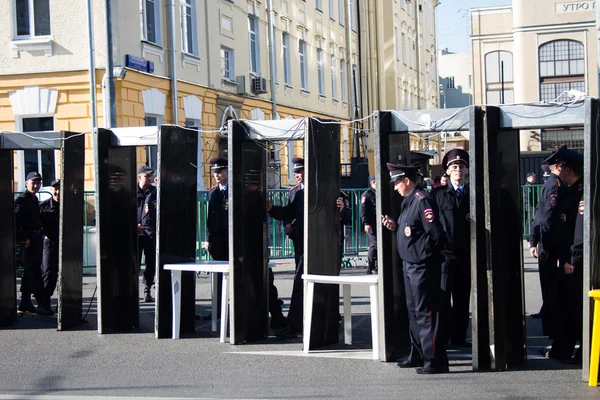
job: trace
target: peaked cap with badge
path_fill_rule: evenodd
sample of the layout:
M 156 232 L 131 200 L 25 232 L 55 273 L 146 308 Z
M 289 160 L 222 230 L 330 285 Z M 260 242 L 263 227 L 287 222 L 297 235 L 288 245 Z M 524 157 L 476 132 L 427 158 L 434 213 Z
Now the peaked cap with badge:
M 292 158 L 293 168 L 293 172 L 296 173 L 304 170 L 304 159 L 301 157 L 294 157 Z
M 565 146 L 561 146 L 553 153 L 543 162 L 544 165 L 565 164 L 583 164 L 583 155 L 573 150 L 569 149 Z
M 210 158 L 209 163 L 212 165 L 211 170 L 214 172 L 219 172 L 227 169 L 228 167 L 228 163 L 227 159 L 219 157 L 215 157 L 211 159 Z
M 417 176 L 419 168 L 418 166 L 411 166 L 398 164 L 386 163 L 387 167 L 390 174 L 390 183 L 392 184 L 402 177 L 407 177 L 412 180 L 415 180 Z
M 464 150 L 459 148 L 455 148 L 448 151 L 444 156 L 442 162 L 442 166 L 445 171 L 450 165 L 455 164 L 464 164 L 468 169 L 469 165 L 469 154 Z

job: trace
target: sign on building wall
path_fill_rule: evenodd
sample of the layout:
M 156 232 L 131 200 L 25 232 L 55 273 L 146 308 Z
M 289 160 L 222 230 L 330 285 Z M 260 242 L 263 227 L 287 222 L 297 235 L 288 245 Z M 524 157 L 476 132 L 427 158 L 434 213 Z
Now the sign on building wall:
M 596 9 L 596 1 L 580 1 L 576 2 L 555 3 L 555 9 L 556 13 L 562 13 L 581 12 L 592 11 Z

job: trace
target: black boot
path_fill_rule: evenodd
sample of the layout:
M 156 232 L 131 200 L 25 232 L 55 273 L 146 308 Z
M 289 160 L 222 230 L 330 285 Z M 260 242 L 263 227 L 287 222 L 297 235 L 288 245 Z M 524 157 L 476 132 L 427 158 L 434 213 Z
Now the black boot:
M 36 309 L 38 315 L 45 316 L 52 316 L 54 315 L 54 311 L 52 311 L 50 307 L 48 302 L 46 300 L 46 296 L 36 296 L 36 300 L 38 305 L 37 310 Z
M 31 295 L 27 295 L 22 297 L 20 303 L 18 307 L 18 311 L 24 313 L 31 313 L 35 314 L 37 311 L 36 307 L 33 305 L 30 296 Z
M 144 290 L 144 300 L 146 303 L 150 303 L 155 301 L 155 300 L 151 295 L 151 287 L 149 287 L 147 286 Z

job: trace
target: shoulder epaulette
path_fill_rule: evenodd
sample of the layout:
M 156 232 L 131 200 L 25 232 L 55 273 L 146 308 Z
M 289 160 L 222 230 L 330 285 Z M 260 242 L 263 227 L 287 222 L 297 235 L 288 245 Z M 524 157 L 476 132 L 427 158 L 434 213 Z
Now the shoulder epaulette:
M 216 189 L 218 186 L 218 184 L 214 186 L 209 189 L 209 191 Z
M 298 183 L 298 184 L 294 186 L 289 190 L 291 191 L 296 188 L 300 186 L 302 184 Z
M 417 191 L 415 194 L 415 196 L 419 201 L 425 199 L 426 196 L 425 195 L 422 191 Z
M 348 197 L 348 195 L 345 191 L 341 191 L 341 193 L 347 197 Z

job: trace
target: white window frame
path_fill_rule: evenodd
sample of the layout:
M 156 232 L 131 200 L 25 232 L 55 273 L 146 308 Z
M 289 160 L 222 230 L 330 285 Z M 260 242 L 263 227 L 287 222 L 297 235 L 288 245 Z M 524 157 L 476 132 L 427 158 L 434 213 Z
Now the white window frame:
M 329 0 L 329 15 L 330 19 L 335 21 L 335 0 Z
M 182 52 L 196 56 L 198 55 L 197 42 L 196 10 L 196 0 L 180 0 L 180 11 L 181 33 L 181 46 Z M 186 16 L 188 10 L 191 17 L 191 26 L 187 26 L 188 24 Z M 191 31 L 191 43 L 189 43 L 187 33 Z
M 299 64 L 300 70 L 300 86 L 303 91 L 308 91 L 308 78 L 307 57 L 306 50 L 307 46 L 305 41 L 300 39 L 298 43 Z
M 225 46 L 221 46 L 220 50 L 221 64 L 223 63 L 225 57 L 223 56 L 226 54 L 228 55 L 229 67 L 230 68 L 226 69 L 221 65 L 222 73 L 221 79 L 231 82 L 235 82 L 235 57 L 234 50 Z M 229 76 L 226 76 L 225 72 L 228 72 Z
M 290 87 L 292 83 L 291 74 L 291 63 L 290 40 L 290 36 L 288 32 L 282 32 L 282 56 L 284 75 L 284 83 Z
M 345 13 L 344 8 L 345 0 L 338 0 L 338 9 L 339 19 L 339 23 L 341 26 L 345 26 Z
M 50 10 L 48 15 L 49 23 L 49 33 L 42 35 L 35 35 L 35 13 L 34 0 L 28 0 L 28 6 L 29 34 L 25 35 L 18 35 L 17 16 L 17 11 L 16 0 L 11 0 L 13 7 L 13 37 L 16 39 L 21 39 L 40 38 L 47 37 L 51 36 L 52 30 L 52 26 L 50 19 Z M 50 0 L 46 0 L 49 2 L 49 10 L 51 5 Z
M 17 191 L 25 191 L 25 180 L 26 176 L 25 163 L 25 157 L 24 150 L 19 150 L 15 152 L 15 160 L 17 167 L 17 178 L 18 184 Z M 29 131 L 32 132 L 55 132 L 55 114 L 44 113 L 42 114 L 15 115 L 15 131 L 19 132 L 23 132 L 23 119 L 44 118 L 53 117 L 53 131 Z M 59 167 L 60 158 L 57 151 L 55 149 L 54 154 L 55 165 L 54 166 L 54 175 L 56 178 Z M 41 150 L 37 150 L 38 172 L 41 173 L 42 169 L 41 155 Z
M 319 48 L 318 50 L 317 48 L 317 64 L 318 86 L 318 91 L 320 96 L 326 96 L 325 84 L 324 63 L 323 50 Z
M 395 57 L 398 62 L 400 59 L 400 55 L 399 44 L 400 40 L 399 35 L 399 30 L 398 26 L 394 26 L 394 41 Z
M 323 7 L 322 0 L 315 0 L 315 9 L 321 11 L 321 12 L 323 11 Z
M 161 30 L 161 0 L 141 0 L 142 8 L 141 18 L 142 36 L 143 40 L 147 42 L 152 43 L 160 47 L 162 43 Z M 148 36 L 147 17 L 147 5 L 148 1 L 153 2 L 154 14 L 155 19 L 154 22 L 155 30 L 154 28 L 155 41 L 150 40 Z
M 255 74 L 260 74 L 260 49 L 259 26 L 259 22 L 258 18 L 252 15 L 248 15 L 248 27 L 249 49 L 249 71 Z
M 332 93 L 332 97 L 333 99 L 337 99 L 338 92 L 337 91 L 337 74 L 336 70 L 337 68 L 337 64 L 336 59 L 334 54 L 333 53 L 330 57 L 331 71 L 331 77 Z
M 347 95 L 347 91 L 348 87 L 347 87 L 346 66 L 346 62 L 343 58 L 340 61 L 340 70 L 341 92 L 341 98 L 342 102 L 347 103 L 348 99 Z

